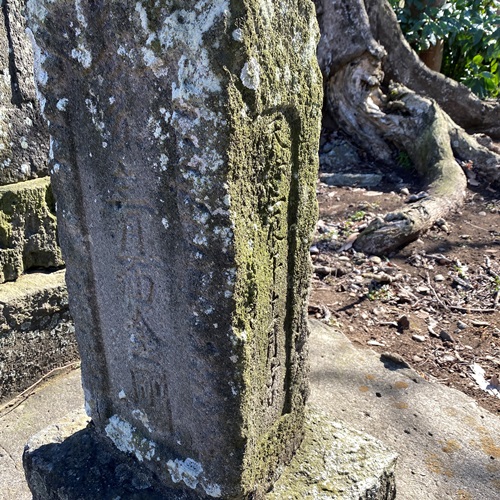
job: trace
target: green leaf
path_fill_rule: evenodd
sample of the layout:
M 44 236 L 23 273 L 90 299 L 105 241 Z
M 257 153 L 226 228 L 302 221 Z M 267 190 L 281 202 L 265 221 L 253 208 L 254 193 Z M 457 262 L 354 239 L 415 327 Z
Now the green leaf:
M 494 75 L 491 73 L 487 71 L 482 71 L 480 74 L 481 77 L 486 80 L 490 80 L 493 81 L 494 79 Z

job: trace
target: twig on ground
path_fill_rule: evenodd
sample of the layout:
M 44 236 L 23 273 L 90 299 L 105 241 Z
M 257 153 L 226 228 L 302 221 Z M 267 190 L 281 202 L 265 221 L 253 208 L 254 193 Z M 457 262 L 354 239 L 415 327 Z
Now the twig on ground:
M 29 397 L 34 389 L 36 389 L 42 382 L 55 375 L 61 372 L 70 371 L 79 367 L 80 365 L 80 361 L 75 361 L 64 366 L 55 368 L 46 374 L 44 375 L 33 384 L 18 395 L 13 399 L 9 401 L 0 407 L 0 419 L 4 417 L 10 413 Z
M 450 304 L 449 309 L 457 310 L 468 313 L 491 313 L 496 312 L 496 309 L 492 308 L 488 309 L 483 309 L 475 308 L 460 306 L 455 306 L 451 305 Z
M 469 225 L 477 229 L 488 232 L 492 232 L 492 229 L 490 228 L 484 228 L 471 223 L 472 222 L 466 221 L 462 221 Z
M 437 301 L 444 309 L 449 310 L 449 309 L 448 305 L 443 302 L 439 297 L 436 292 L 431 283 L 429 274 L 426 270 L 426 273 L 427 283 L 432 292 L 434 296 Z

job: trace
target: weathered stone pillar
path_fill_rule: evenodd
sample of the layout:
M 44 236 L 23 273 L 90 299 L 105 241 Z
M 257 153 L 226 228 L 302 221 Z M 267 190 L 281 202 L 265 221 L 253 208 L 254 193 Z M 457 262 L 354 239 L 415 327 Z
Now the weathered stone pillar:
M 35 46 L 37 82 L 51 136 L 51 173 L 56 197 L 61 245 L 67 266 L 67 281 L 80 350 L 87 409 L 100 435 L 109 437 L 120 450 L 134 454 L 167 484 L 194 491 L 198 496 L 237 497 L 267 490 L 301 442 L 307 393 L 306 342 L 306 303 L 310 270 L 309 245 L 316 214 L 315 188 L 322 84 L 315 57 L 318 30 L 311 0 L 222 0 L 108 1 L 28 0 L 27 5 Z

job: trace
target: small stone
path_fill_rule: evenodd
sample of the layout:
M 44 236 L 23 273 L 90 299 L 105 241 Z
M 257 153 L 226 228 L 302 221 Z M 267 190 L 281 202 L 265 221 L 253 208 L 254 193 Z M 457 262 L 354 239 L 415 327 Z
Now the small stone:
M 447 363 L 451 363 L 457 361 L 457 359 L 455 356 L 451 355 L 446 355 L 441 358 L 442 362 Z
M 421 356 L 415 355 L 413 357 L 413 361 L 418 363 L 419 362 L 423 361 L 423 358 L 419 357 Z
M 400 193 L 406 196 L 409 196 L 410 194 L 410 192 L 408 188 L 407 187 L 403 187 L 402 189 L 401 187 Z
M 412 334 L 412 339 L 418 342 L 424 342 L 426 341 L 426 337 L 422 335 L 414 334 L 413 336 Z
M 449 342 L 455 342 L 454 338 L 447 332 L 443 330 L 440 331 L 439 337 L 442 341 Z
M 442 274 L 438 274 L 434 276 L 434 280 L 437 282 L 441 282 L 445 280 L 445 278 Z
M 385 352 L 380 355 L 380 360 L 384 363 L 391 363 L 404 366 L 405 367 L 410 369 L 410 365 L 406 362 L 402 356 L 397 353 L 387 352 Z
M 372 256 L 368 259 L 372 262 L 376 264 L 380 264 L 382 263 L 382 259 L 380 257 L 376 256 Z
M 489 326 L 490 324 L 488 322 L 479 320 L 472 320 L 471 322 L 473 326 L 479 327 L 482 326 Z
M 479 216 L 483 216 L 483 217 L 487 215 L 486 212 L 482 211 L 478 213 Z
M 335 269 L 331 267 L 327 266 L 314 266 L 314 273 L 322 277 L 331 275 L 335 273 Z
M 315 245 L 314 245 L 310 247 L 310 254 L 313 255 L 318 255 L 320 253 L 319 248 Z
M 405 203 L 412 203 L 420 200 L 425 198 L 429 196 L 429 195 L 427 192 L 423 191 L 416 194 L 414 194 L 408 197 L 405 201 Z
M 458 322 L 457 320 L 457 328 L 460 328 L 458 329 L 463 330 L 467 328 L 468 326 L 467 324 L 459 320 Z
M 399 331 L 401 331 L 408 330 L 410 327 L 410 321 L 407 315 L 402 315 L 397 321 Z
M 375 340 L 369 340 L 368 342 L 367 340 L 367 345 L 374 346 L 385 346 L 385 344 L 377 341 Z

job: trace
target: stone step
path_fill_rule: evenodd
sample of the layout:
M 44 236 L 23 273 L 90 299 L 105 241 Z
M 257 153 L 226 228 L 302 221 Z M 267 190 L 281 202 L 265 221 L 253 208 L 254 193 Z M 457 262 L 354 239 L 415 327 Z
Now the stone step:
M 158 499 L 191 499 L 200 498 L 198 494 L 170 489 L 159 483 L 152 472 L 141 465 L 136 458 L 122 452 L 112 445 L 110 440 L 99 437 L 84 412 L 79 410 L 70 414 L 63 420 L 46 428 L 31 438 L 25 450 L 23 462 L 27 478 L 34 500 L 93 500 L 97 498 Z M 333 421 L 323 413 L 308 410 L 303 442 L 291 462 L 284 470 L 271 491 L 264 496 L 266 500 L 310 499 L 369 500 L 392 499 L 396 496 L 394 474 L 397 455 L 371 436 L 348 428 L 345 424 Z
M 68 312 L 68 300 L 63 270 L 52 273 L 37 273 L 22 275 L 17 281 L 0 284 L 0 402 L 24 390 L 44 375 L 56 368 L 78 359 L 74 329 Z
M 0 283 L 16 280 L 21 274 L 27 270 L 35 268 L 56 268 L 64 265 L 57 239 L 55 204 L 48 177 L 45 177 L 0 187 Z

